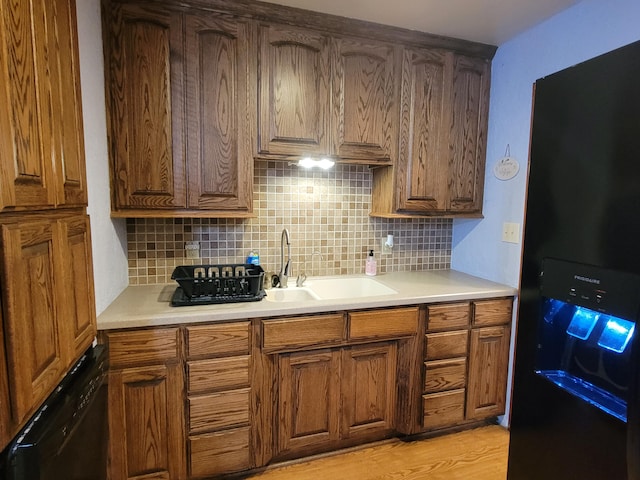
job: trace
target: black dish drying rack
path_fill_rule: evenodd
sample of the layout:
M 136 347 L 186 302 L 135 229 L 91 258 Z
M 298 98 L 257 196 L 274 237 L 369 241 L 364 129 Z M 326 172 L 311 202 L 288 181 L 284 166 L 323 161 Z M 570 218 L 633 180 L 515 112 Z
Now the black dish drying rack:
M 260 265 L 246 264 L 225 264 L 223 265 L 195 265 L 179 266 L 174 269 L 171 278 L 178 282 L 179 286 L 173 296 L 171 302 L 172 306 L 236 303 L 241 302 L 258 301 L 265 297 L 265 292 L 263 288 L 264 272 Z

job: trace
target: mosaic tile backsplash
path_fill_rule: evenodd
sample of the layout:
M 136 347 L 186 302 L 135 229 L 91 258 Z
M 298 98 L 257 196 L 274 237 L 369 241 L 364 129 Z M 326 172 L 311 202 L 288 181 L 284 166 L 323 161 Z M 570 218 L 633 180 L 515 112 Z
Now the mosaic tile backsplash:
M 450 267 L 452 230 L 452 219 L 385 219 L 369 217 L 371 198 L 372 175 L 369 167 L 357 165 L 337 165 L 329 171 L 304 170 L 283 162 L 256 162 L 254 184 L 254 219 L 127 219 L 129 280 L 131 285 L 172 283 L 171 274 L 177 265 L 243 263 L 251 250 L 258 251 L 263 270 L 277 272 L 280 267 L 280 242 L 282 229 L 287 228 L 290 234 L 293 278 L 302 271 L 311 276 L 363 273 L 368 250 L 373 249 L 378 263 L 378 273 L 397 271 L 446 269 Z M 196 259 L 186 258 L 186 242 L 199 242 L 200 254 Z M 391 254 L 381 254 L 382 241 L 389 234 L 394 234 L 394 248 Z

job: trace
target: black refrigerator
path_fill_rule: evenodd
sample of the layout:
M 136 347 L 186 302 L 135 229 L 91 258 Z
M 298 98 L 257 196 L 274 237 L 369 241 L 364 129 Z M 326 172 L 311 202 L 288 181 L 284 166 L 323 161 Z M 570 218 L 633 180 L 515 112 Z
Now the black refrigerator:
M 640 333 L 636 327 L 640 312 L 640 42 L 636 42 L 543 78 L 535 82 L 517 331 L 511 415 L 508 480 L 600 479 L 615 480 L 640 480 Z

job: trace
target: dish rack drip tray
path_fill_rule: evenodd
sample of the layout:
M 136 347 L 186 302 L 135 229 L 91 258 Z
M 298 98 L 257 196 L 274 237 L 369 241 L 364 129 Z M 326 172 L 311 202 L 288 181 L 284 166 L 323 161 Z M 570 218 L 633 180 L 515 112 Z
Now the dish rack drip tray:
M 258 301 L 265 297 L 265 292 L 263 288 L 264 272 L 260 266 L 251 264 L 223 264 L 219 265 L 189 265 L 176 267 L 171 276 L 179 285 L 172 297 L 171 306 L 179 306 L 234 303 L 254 301 Z

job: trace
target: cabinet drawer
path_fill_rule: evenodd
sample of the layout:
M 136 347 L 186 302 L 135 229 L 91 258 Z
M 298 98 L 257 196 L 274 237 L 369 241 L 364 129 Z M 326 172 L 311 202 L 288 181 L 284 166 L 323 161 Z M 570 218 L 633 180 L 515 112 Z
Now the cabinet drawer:
M 461 303 L 438 305 L 429 305 L 427 308 L 427 330 L 434 330 L 460 328 L 468 326 L 470 321 L 470 303 Z
M 227 390 L 249 386 L 249 365 L 250 355 L 243 356 L 193 361 L 187 362 L 188 374 L 188 392 L 193 393 L 217 390 Z
M 245 427 L 216 433 L 189 437 L 189 468 L 191 477 L 208 477 L 250 469 L 249 440 L 250 431 L 249 427 Z
M 433 360 L 456 357 L 462 357 L 467 355 L 468 337 L 468 330 L 462 330 L 461 331 L 434 333 L 430 333 L 426 335 L 425 360 Z
M 512 317 L 513 300 L 510 298 L 505 298 L 503 299 L 499 299 L 473 302 L 474 310 L 473 325 L 477 326 L 498 325 L 511 323 Z
M 179 354 L 179 330 L 175 328 L 165 329 L 133 330 L 105 334 L 108 340 L 110 367 L 117 368 L 131 366 L 138 366 L 146 364 L 158 364 L 178 358 Z
M 425 393 L 431 393 L 462 388 L 466 387 L 466 358 L 453 358 L 455 359 L 440 360 L 425 362 L 425 380 L 424 389 Z
M 189 409 L 189 425 L 190 433 L 197 433 L 247 425 L 249 422 L 249 400 L 250 388 L 236 390 L 206 395 L 192 396 L 188 397 Z
M 368 339 L 376 339 L 393 338 L 416 335 L 418 323 L 418 308 L 403 308 L 401 309 L 391 309 L 371 311 L 366 311 L 350 313 L 349 340 Z
M 263 352 L 268 353 L 289 350 L 293 350 L 305 347 L 324 346 L 341 343 L 345 337 L 345 324 L 343 315 L 339 314 L 329 315 L 287 318 L 275 320 L 267 320 L 262 322 L 263 332 Z
M 186 335 L 187 355 L 189 358 L 208 355 L 209 356 L 220 356 L 243 355 L 249 354 L 249 332 L 250 322 L 237 322 L 237 323 L 197 326 L 191 326 L 186 329 Z
M 454 425 L 464 421 L 464 413 L 465 389 L 457 389 L 459 390 L 423 395 L 423 428 L 430 429 L 445 427 Z

